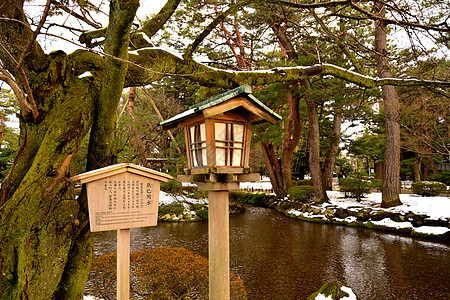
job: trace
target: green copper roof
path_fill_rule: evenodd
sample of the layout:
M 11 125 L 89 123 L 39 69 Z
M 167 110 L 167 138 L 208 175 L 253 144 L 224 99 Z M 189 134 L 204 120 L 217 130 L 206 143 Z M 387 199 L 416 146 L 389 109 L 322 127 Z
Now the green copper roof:
M 173 125 L 178 123 L 200 112 L 205 109 L 222 103 L 233 98 L 240 96 L 244 96 L 276 119 L 281 119 L 281 116 L 276 113 L 269 108 L 255 97 L 252 94 L 252 87 L 248 83 L 237 88 L 233 89 L 221 94 L 191 106 L 190 106 L 188 110 L 169 119 L 158 124 L 164 127 Z

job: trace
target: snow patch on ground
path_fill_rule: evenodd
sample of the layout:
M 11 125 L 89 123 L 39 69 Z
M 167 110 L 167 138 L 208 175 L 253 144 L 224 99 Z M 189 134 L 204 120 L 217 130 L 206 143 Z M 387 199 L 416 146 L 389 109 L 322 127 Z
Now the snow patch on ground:
M 434 235 L 441 235 L 446 233 L 450 231 L 450 229 L 448 228 L 443 227 L 427 226 L 420 226 L 422 227 L 414 228 L 413 231 L 415 232 L 423 234 Z
M 208 202 L 207 199 L 196 199 L 188 197 L 181 195 L 174 195 L 161 191 L 160 192 L 159 201 L 159 205 L 165 205 L 170 204 L 176 202 L 181 203 L 185 207 L 185 211 L 189 210 L 191 208 L 190 204 L 205 204 Z
M 341 290 L 349 294 L 349 296 L 344 298 L 341 298 L 341 299 L 356 300 L 357 298 L 356 294 L 353 292 L 351 288 L 344 286 L 343 287 L 342 285 Z
M 255 190 L 268 190 L 272 189 L 272 186 L 269 178 L 265 177 L 260 181 L 256 182 L 241 182 L 239 183 L 240 189 L 249 190 L 250 190 L 253 188 Z
M 417 214 L 427 215 L 431 219 L 443 219 L 441 220 L 450 219 L 450 198 L 444 196 L 424 197 L 413 194 L 400 194 L 400 199 L 403 204 L 399 206 L 386 209 L 383 210 L 394 212 L 405 213 L 411 212 Z M 330 205 L 337 206 L 342 208 L 357 207 L 369 207 L 375 209 L 381 209 L 381 193 L 372 193 L 365 196 L 360 203 L 353 198 L 344 198 L 344 194 L 338 191 L 327 191 L 327 195 L 329 196 L 331 204 L 327 204 Z
M 400 198 L 402 205 L 390 208 L 381 208 L 382 194 L 378 192 L 368 194 L 359 202 L 354 198 L 345 198 L 343 193 L 336 191 L 326 191 L 331 203 L 322 204 L 323 209 L 329 206 L 346 209 L 353 211 L 358 211 L 362 208 L 369 208 L 373 210 L 382 210 L 397 213 L 407 214 L 411 212 L 417 215 L 425 215 L 428 219 L 435 220 L 450 220 L 450 197 L 441 196 L 429 197 L 424 197 L 413 194 L 400 194 Z M 407 228 L 411 228 L 413 232 L 432 235 L 439 235 L 446 234 L 450 229 L 446 227 L 429 226 L 413 227 L 411 222 L 396 222 L 388 218 L 378 221 L 370 221 L 376 225 L 382 225 L 391 228 L 402 229 Z M 241 188 L 265 189 L 266 190 L 271 189 L 270 178 L 264 178 L 260 182 L 240 183 Z M 301 216 L 305 218 L 324 218 L 324 215 L 315 215 L 310 212 L 302 212 L 298 210 L 292 209 L 287 213 L 297 216 Z M 348 217 L 344 219 L 339 219 L 335 218 L 336 221 L 351 223 L 356 221 L 356 217 Z M 411 186 L 411 182 L 403 182 L 402 185 L 406 187 Z
M 392 220 L 388 218 L 386 218 L 379 221 L 372 221 L 370 222 L 376 225 L 386 226 L 387 227 L 399 229 L 406 228 L 411 228 L 414 226 L 410 223 L 412 222 L 397 222 Z

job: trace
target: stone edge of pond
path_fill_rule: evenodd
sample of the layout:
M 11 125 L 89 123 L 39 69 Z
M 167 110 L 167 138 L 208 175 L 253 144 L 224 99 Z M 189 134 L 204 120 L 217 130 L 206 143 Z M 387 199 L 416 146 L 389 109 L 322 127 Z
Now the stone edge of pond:
M 353 227 L 360 227 L 374 230 L 390 232 L 402 234 L 413 237 L 449 241 L 450 239 L 450 229 L 442 234 L 434 234 L 417 231 L 422 226 L 450 228 L 450 220 L 432 219 L 425 215 L 411 212 L 405 213 L 388 211 L 380 208 L 356 207 L 343 208 L 330 205 L 325 207 L 309 203 L 298 203 L 290 201 L 281 200 L 277 200 L 274 195 L 269 194 L 265 199 L 257 203 L 247 203 L 248 205 L 270 208 L 282 213 L 291 218 L 314 223 L 332 224 Z M 201 218 L 192 212 L 186 213 L 178 215 L 174 215 L 167 214 L 158 218 L 158 222 L 190 222 L 207 221 L 207 219 Z M 245 212 L 245 207 L 237 204 L 234 208 L 230 207 L 230 215 Z M 383 224 L 383 220 L 387 221 L 397 222 L 395 227 Z
M 450 229 L 441 234 L 435 234 L 423 232 L 418 229 L 422 226 L 450 228 L 449 220 L 435 219 L 430 219 L 427 215 L 419 214 L 415 214 L 412 212 L 404 213 L 387 211 L 378 208 L 374 209 L 365 207 L 356 207 L 344 208 L 329 206 L 324 207 L 306 203 L 301 205 L 290 203 L 286 201 L 274 201 L 267 206 L 291 218 L 309 222 L 318 223 L 341 225 L 353 227 L 361 227 L 376 230 L 404 234 L 413 237 L 441 240 L 450 240 Z M 390 226 L 382 223 L 396 222 L 396 226 Z
M 199 216 L 197 211 L 190 210 L 192 211 L 186 211 L 182 213 L 177 215 L 178 214 L 169 213 L 162 215 L 158 215 L 158 222 L 192 222 L 207 221 L 207 217 L 203 215 Z M 245 212 L 245 205 L 242 203 L 230 202 L 229 211 L 230 215 L 239 214 Z M 198 210 L 209 207 L 206 203 L 203 208 Z M 178 203 L 182 203 L 183 202 L 175 201 Z

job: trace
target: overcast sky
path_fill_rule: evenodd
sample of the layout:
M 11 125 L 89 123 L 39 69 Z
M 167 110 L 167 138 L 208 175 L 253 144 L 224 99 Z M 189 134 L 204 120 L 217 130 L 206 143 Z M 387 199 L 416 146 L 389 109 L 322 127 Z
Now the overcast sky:
M 80 47 L 75 44 L 79 44 L 78 39 L 79 33 L 74 34 L 57 26 L 53 26 L 46 32 L 62 37 L 58 38 L 46 35 L 39 35 L 38 40 L 46 52 L 47 53 L 57 50 L 62 50 L 69 54 Z M 139 19 L 144 20 L 149 15 L 158 13 L 167 1 L 168 0 L 141 0 L 137 15 Z M 70 16 L 66 13 L 60 16 L 52 16 L 50 22 L 61 25 L 78 28 L 82 25 L 84 30 L 93 30 L 94 28 L 81 23 L 75 18 Z M 28 16 L 33 19 L 35 23 L 39 22 L 46 1 L 40 0 L 25 3 L 25 9 Z M 105 13 L 95 16 L 96 21 L 100 22 L 105 27 L 107 26 L 108 20 L 106 13 L 109 11 L 109 1 L 105 0 L 93 0 L 92 3 L 99 5 Z

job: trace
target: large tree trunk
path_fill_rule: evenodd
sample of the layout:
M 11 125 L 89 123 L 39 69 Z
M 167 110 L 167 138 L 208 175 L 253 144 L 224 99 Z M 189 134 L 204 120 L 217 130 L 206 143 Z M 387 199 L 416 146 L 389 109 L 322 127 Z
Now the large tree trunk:
M 309 142 L 309 162 L 310 166 L 311 178 L 313 182 L 315 203 L 321 203 L 328 202 L 329 199 L 323 186 L 322 175 L 320 167 L 320 155 L 319 132 L 319 126 L 318 117 L 316 109 L 316 103 L 308 98 L 307 96 L 306 100 L 308 115 Z M 304 86 L 308 87 L 310 83 L 304 83 Z
M 86 171 L 88 171 L 102 167 L 114 162 L 115 155 L 111 151 L 113 132 L 116 127 L 117 109 L 122 93 L 127 72 L 127 64 L 122 60 L 128 58 L 128 48 L 130 37 L 131 26 L 139 4 L 139 0 L 130 0 L 125 3 L 119 0 L 112 0 L 110 3 L 109 24 L 107 33 L 105 37 L 105 68 L 100 93 L 95 105 L 93 122 L 90 134 L 89 145 L 87 156 Z M 56 299 L 76 299 L 82 295 L 89 271 L 86 267 L 90 265 L 93 248 L 93 242 L 88 236 L 79 236 L 75 241 L 68 258 L 68 262 L 64 271 Z M 85 203 L 87 202 L 87 193 L 84 185 L 79 199 Z
M 0 299 L 58 299 L 56 292 L 61 286 L 62 275 L 68 261 L 69 252 L 73 249 L 75 240 L 80 236 L 85 236 L 87 223 L 85 207 L 85 203 L 75 199 L 72 185 L 67 182 L 69 175 L 69 166 L 80 142 L 89 130 L 92 120 L 92 114 L 95 92 L 87 82 L 74 76 L 70 67 L 75 62 L 61 52 L 48 56 L 49 68 L 38 76 L 46 79 L 41 82 L 32 82 L 35 98 L 43 118 L 39 123 L 21 120 L 20 148 L 10 173 L 2 186 L 0 216 Z M 85 278 L 71 283 L 84 285 Z M 91 249 L 88 244 L 84 244 L 85 249 Z M 77 294 L 82 297 L 82 290 Z
M 439 171 L 434 161 L 432 156 L 430 156 L 429 158 L 428 156 L 428 161 L 431 169 L 434 175 L 439 175 Z
M 419 182 L 422 181 L 422 157 L 420 154 L 416 153 L 416 159 L 414 162 L 414 180 L 415 182 Z
M 341 134 L 342 112 L 338 111 L 340 112 L 335 112 L 333 122 L 333 126 L 331 132 L 331 139 L 329 147 L 326 154 L 323 171 L 323 185 L 326 190 L 332 190 L 332 183 L 335 160 L 339 152 L 339 146 Z
M 298 144 L 300 138 L 301 126 L 299 107 L 299 97 L 290 89 L 288 92 L 289 114 L 285 124 L 285 131 L 283 137 L 281 151 L 281 158 L 279 159 L 276 154 L 273 145 L 269 142 L 262 142 L 262 148 L 264 157 L 274 191 L 278 198 L 282 198 L 286 196 L 290 187 L 292 186 L 291 170 L 292 156 L 293 152 Z
M 68 56 L 60 51 L 43 57 L 37 45 L 32 49 L 25 66 L 40 66 L 26 72 L 33 75 L 28 78 L 39 112 L 39 119 L 21 117 L 20 122 L 21 129 L 19 150 L 11 170 L 2 187 L 0 196 L 0 299 L 81 299 L 89 271 L 93 247 L 93 238 L 89 231 L 85 193 L 75 198 L 72 184 L 67 180 L 70 176 L 69 168 L 80 143 L 94 123 L 103 123 L 90 131 L 96 137 L 89 154 L 101 166 L 110 155 L 101 156 L 98 149 L 105 150 L 105 135 L 109 136 L 115 120 L 105 110 L 115 110 L 122 91 L 126 69 L 113 62 L 107 62 L 110 66 L 104 69 L 104 60 L 91 52 L 77 51 Z M 119 35 L 120 48 L 125 47 L 125 53 L 118 54 L 112 50 L 114 55 L 125 57 L 128 43 L 128 35 L 138 2 L 122 3 L 111 1 L 111 16 L 120 17 L 113 22 L 120 27 L 110 26 L 109 31 L 113 40 Z M 30 39 L 30 32 L 17 22 L 6 24 L 12 32 L 11 26 L 18 27 L 14 34 L 1 37 L 8 42 L 13 38 Z M 22 8 L 0 2 L 0 7 L 6 7 L 5 14 L 13 18 L 22 19 Z M 88 69 L 95 75 L 90 78 L 77 78 Z M 21 55 L 12 49 L 10 53 L 15 56 Z M 7 66 L 13 74 L 15 66 Z M 100 82 L 102 72 L 104 71 L 104 81 Z M 21 45 L 16 41 L 9 45 Z M 111 49 L 115 49 L 115 45 L 109 43 Z M 2 29 L 8 21 L 3 20 Z
M 386 133 L 385 158 L 385 167 L 383 176 L 382 191 L 382 207 L 392 207 L 402 204 L 399 197 L 400 191 L 400 126 L 398 122 L 399 112 L 399 99 L 395 87 L 391 85 L 383 85 L 382 91 L 384 102 L 385 125 Z M 392 76 L 389 66 L 389 60 L 387 56 L 387 26 L 385 22 L 381 20 L 375 20 L 375 57 L 377 70 L 379 78 L 388 78 Z M 374 0 L 374 14 L 384 18 L 386 12 L 383 1 Z
M 281 166 L 280 161 L 276 155 L 273 146 L 272 142 L 261 142 L 262 150 L 266 165 L 269 175 L 272 187 L 277 197 L 281 198 L 287 195 L 287 191 L 283 189 L 284 184 L 283 181 L 283 177 L 281 174 Z
M 139 153 L 139 160 L 141 165 L 147 167 L 148 165 L 147 156 L 145 150 L 145 146 L 141 138 L 136 125 L 135 118 L 134 114 L 133 114 L 135 102 L 136 95 L 135 92 L 136 88 L 134 87 L 130 87 L 128 98 L 128 112 L 131 118 L 130 130 L 130 134 L 133 136 L 134 142 L 135 145 Z
M 322 181 L 322 174 L 320 168 L 320 156 L 319 133 L 319 125 L 315 102 L 309 99 L 309 92 L 311 89 L 308 79 L 302 79 L 300 82 L 303 87 L 306 91 L 305 96 L 307 107 L 309 127 L 309 159 L 311 175 L 314 187 L 315 201 L 317 203 L 323 203 L 329 201 L 327 194 Z M 284 28 L 276 23 L 272 25 L 272 29 L 276 35 L 280 44 L 291 62 L 293 62 L 297 58 L 297 54 L 293 45 Z

